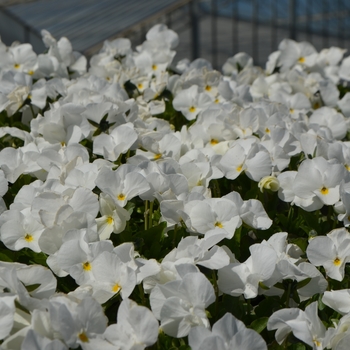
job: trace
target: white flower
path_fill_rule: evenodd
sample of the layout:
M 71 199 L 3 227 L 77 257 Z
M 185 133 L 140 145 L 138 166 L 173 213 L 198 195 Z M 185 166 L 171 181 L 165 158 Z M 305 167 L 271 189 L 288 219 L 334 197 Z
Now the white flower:
M 325 236 L 317 236 L 310 241 L 306 252 L 310 262 L 316 266 L 324 266 L 328 276 L 339 281 L 342 281 L 344 277 L 345 264 L 350 261 L 350 233 L 344 228 L 340 228 L 332 231 Z
M 152 290 L 150 297 L 151 308 L 154 314 L 161 322 L 161 328 L 168 335 L 179 338 L 186 336 L 190 331 L 191 327 L 201 325 L 208 328 L 210 324 L 204 309 L 214 302 L 215 296 L 213 286 L 203 274 L 199 272 L 190 272 L 185 274 L 182 280 L 177 280 L 169 282 L 163 285 L 158 284 Z
M 323 344 L 323 340 L 325 336 L 326 330 L 322 322 L 317 315 L 317 302 L 314 302 L 305 308 L 305 312 L 297 308 L 292 308 L 279 310 L 272 314 L 268 320 L 267 329 L 269 330 L 273 330 L 277 329 L 275 336 L 276 340 L 280 345 L 283 342 L 290 332 L 293 332 L 294 336 L 301 340 L 310 346 L 315 350 L 322 350 L 328 344 Z
M 192 328 L 189 334 L 189 344 L 192 350 L 230 350 L 234 349 L 247 350 L 262 350 L 267 349 L 267 345 L 261 336 L 253 330 L 246 327 L 243 322 L 242 322 L 229 313 L 227 313 L 214 324 L 211 331 L 203 327 L 196 327 Z

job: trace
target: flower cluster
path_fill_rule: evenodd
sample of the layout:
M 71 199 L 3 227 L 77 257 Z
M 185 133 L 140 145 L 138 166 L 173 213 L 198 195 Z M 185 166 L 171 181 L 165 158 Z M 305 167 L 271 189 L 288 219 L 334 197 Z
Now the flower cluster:
M 148 31 L 145 42 L 134 50 L 129 39 L 120 38 L 105 42 L 101 50 L 89 60 L 73 50 L 68 38 L 57 40 L 44 30 L 42 36 L 47 52 L 37 55 L 29 44 L 0 45 L 0 349 L 146 349 L 267 349 L 302 342 L 315 349 L 345 349 L 350 335 L 350 275 L 346 265 L 350 260 L 350 236 L 347 228 L 350 224 L 350 104 L 350 58 L 344 58 L 345 50 L 334 47 L 317 52 L 311 44 L 285 39 L 269 57 L 265 69 L 254 66 L 252 58 L 241 52 L 228 59 L 219 73 L 205 59 L 174 61 L 179 36 L 164 25 L 156 25 Z

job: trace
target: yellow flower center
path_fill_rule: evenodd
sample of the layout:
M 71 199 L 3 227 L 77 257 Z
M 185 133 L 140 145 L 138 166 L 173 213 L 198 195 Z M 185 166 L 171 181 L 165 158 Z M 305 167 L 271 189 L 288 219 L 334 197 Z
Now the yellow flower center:
M 114 221 L 112 217 L 110 216 L 108 216 L 107 219 L 107 223 L 108 225 L 112 225 Z
M 335 258 L 333 262 L 334 264 L 334 265 L 338 266 L 341 265 L 341 261 L 338 257 L 336 258 Z
M 344 165 L 348 172 L 349 170 L 350 172 L 350 166 L 346 164 Z
M 119 194 L 117 198 L 119 199 L 117 200 L 122 200 L 120 201 L 125 200 L 126 196 L 122 193 L 120 194 Z
M 217 139 L 211 139 L 210 143 L 213 145 L 215 145 L 219 143 Z
M 305 63 L 305 57 L 300 57 L 298 60 L 299 63 Z
M 319 102 L 315 102 L 313 105 L 313 107 L 315 110 L 321 107 L 321 104 Z
M 220 102 L 218 98 L 217 97 L 214 101 L 214 103 L 218 104 Z
M 196 109 L 194 106 L 191 106 L 189 109 L 190 112 L 193 113 L 197 110 Z
M 320 343 L 317 339 L 313 339 L 314 344 L 318 347 L 321 346 L 321 341 Z
M 20 67 L 20 65 L 16 63 L 15 65 L 14 63 L 14 68 L 17 69 L 21 68 Z
M 88 271 L 92 270 L 91 269 L 91 265 L 90 262 L 87 261 L 81 265 L 83 265 L 83 270 Z
M 157 70 L 158 66 L 157 68 L 157 65 L 153 64 L 155 65 L 152 65 L 152 69 L 155 70 Z
M 239 165 L 236 169 L 237 173 L 238 172 L 242 171 L 242 165 Z
M 29 76 L 30 75 L 33 75 L 35 73 L 33 72 L 35 71 L 32 70 L 28 71 Z
M 215 225 L 215 227 L 223 228 L 223 226 L 221 222 L 216 222 Z
M 141 83 L 140 82 L 137 86 L 139 90 L 143 88 L 143 84 Z
M 328 194 L 329 190 L 328 188 L 324 187 L 322 187 L 321 191 L 320 189 L 321 194 L 325 195 Z
M 207 85 L 206 85 L 205 89 L 206 91 L 210 91 L 212 89 L 211 86 Z
M 266 127 L 265 130 L 266 133 L 270 133 L 270 129 Z
M 107 81 L 110 81 L 111 79 L 108 75 L 106 78 Z
M 292 108 L 290 108 L 290 113 L 293 114 L 294 113 L 294 109 Z
M 157 160 L 161 158 L 162 156 L 162 154 L 160 153 L 156 154 L 155 153 L 154 160 Z
M 81 341 L 85 343 L 88 342 L 89 342 L 89 340 L 85 332 L 83 332 L 78 335 L 80 336 L 78 336 Z
M 29 234 L 26 234 L 24 238 L 27 242 L 30 242 L 34 240 L 33 236 Z
M 116 293 L 119 292 L 119 291 L 121 288 L 119 284 L 117 283 L 112 286 L 112 291 Z

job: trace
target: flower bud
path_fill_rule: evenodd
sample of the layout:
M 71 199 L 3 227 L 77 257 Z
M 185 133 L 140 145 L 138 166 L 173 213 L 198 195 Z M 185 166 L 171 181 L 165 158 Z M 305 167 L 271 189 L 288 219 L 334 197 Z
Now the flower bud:
M 264 176 L 260 181 L 258 185 L 261 192 L 263 192 L 265 188 L 274 192 L 278 191 L 279 187 L 280 187 L 279 182 L 279 180 L 274 176 Z

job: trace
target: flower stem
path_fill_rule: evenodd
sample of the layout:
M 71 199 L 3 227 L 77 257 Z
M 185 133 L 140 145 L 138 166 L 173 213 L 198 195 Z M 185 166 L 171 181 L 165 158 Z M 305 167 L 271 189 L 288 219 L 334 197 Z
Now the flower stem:
M 149 208 L 148 210 L 149 201 L 147 200 L 145 200 L 145 204 L 144 219 L 144 229 L 147 230 L 148 228 L 148 214 Z
M 150 204 L 149 213 L 148 228 L 151 228 L 153 225 L 153 209 L 154 201 L 151 201 Z

